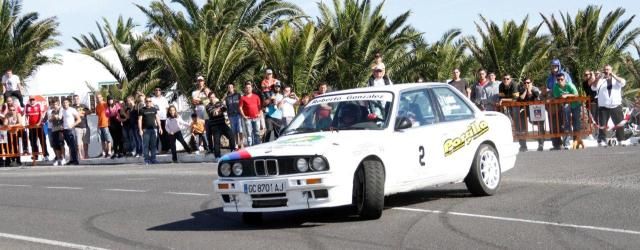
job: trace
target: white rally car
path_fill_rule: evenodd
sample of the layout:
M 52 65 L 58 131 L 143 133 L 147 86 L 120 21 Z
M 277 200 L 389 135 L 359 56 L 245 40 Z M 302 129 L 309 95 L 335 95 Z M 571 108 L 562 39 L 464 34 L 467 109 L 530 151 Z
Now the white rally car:
M 518 150 L 513 141 L 509 117 L 497 112 L 484 112 L 479 110 L 455 89 L 444 83 L 421 83 L 354 89 L 329 93 L 314 99 L 300 112 L 277 140 L 243 149 L 223 156 L 218 165 L 218 179 L 214 181 L 214 189 L 222 198 L 224 212 L 242 212 L 245 222 L 257 222 L 264 212 L 286 211 L 352 205 L 357 215 L 364 219 L 376 219 L 381 216 L 385 195 L 410 191 L 441 184 L 464 182 L 471 193 L 478 195 L 493 195 L 499 187 L 502 173 L 514 167 Z

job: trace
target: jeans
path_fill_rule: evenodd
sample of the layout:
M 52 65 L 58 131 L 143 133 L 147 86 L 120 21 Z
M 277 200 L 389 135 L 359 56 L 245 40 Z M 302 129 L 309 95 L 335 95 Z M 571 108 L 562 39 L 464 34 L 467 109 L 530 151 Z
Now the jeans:
M 282 127 L 282 119 L 278 119 L 267 116 L 266 117 L 265 123 L 266 131 L 263 140 L 265 142 L 267 142 L 271 140 L 271 135 L 273 131 L 274 139 L 276 139 L 279 137 L 280 131 Z
M 249 119 L 245 119 L 245 122 L 247 130 L 247 136 L 246 134 L 248 146 L 251 146 L 256 145 L 261 143 L 260 138 L 259 131 L 260 123 L 260 119 L 259 117 L 257 118 Z
M 138 132 L 139 131 L 137 126 L 127 126 L 124 131 L 126 139 L 129 143 L 128 142 L 127 152 L 134 152 L 135 150 L 135 154 L 141 155 L 142 153 L 142 138 Z
M 47 143 L 45 139 L 44 130 L 43 128 L 30 128 L 29 131 L 29 138 L 32 150 L 32 153 L 34 157 L 34 159 L 37 158 L 37 154 L 39 151 L 39 147 L 38 143 L 38 139 L 41 145 L 39 146 L 43 149 L 43 155 L 44 157 L 48 157 L 47 147 Z
M 563 124 L 564 124 L 563 128 L 565 133 L 569 132 L 573 132 L 575 134 L 580 131 L 581 127 L 581 112 L 582 106 L 579 106 L 573 107 L 569 104 L 565 104 L 563 107 Z
M 64 129 L 63 132 L 64 140 L 66 143 L 69 149 L 69 154 L 71 158 L 71 163 L 77 163 L 78 161 L 78 154 L 76 142 L 77 144 L 77 142 L 75 138 L 74 131 L 71 129 Z
M 157 136 L 156 129 L 144 129 L 143 132 L 143 154 L 145 163 L 155 163 L 156 161 L 157 147 Z

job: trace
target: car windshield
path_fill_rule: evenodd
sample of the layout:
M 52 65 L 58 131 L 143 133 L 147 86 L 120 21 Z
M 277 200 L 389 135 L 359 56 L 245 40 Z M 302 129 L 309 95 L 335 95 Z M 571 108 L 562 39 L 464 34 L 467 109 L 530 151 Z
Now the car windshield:
M 376 92 L 372 93 L 361 93 L 338 95 L 332 95 L 319 97 L 311 101 L 294 119 L 284 132 L 284 135 L 325 131 L 356 130 L 381 130 L 386 128 L 389 122 L 389 118 L 393 97 L 392 93 L 386 92 Z

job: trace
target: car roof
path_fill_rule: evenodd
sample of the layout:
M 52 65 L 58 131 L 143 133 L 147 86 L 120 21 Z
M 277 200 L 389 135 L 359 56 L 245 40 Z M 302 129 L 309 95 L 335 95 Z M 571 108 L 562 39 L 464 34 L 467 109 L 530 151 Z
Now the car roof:
M 390 85 L 381 86 L 373 87 L 366 87 L 342 90 L 326 93 L 325 95 L 335 95 L 355 93 L 372 92 L 388 91 L 389 92 L 397 93 L 407 89 L 411 89 L 415 88 L 433 86 L 447 86 L 447 83 L 437 82 L 425 82 L 421 83 L 406 83 Z

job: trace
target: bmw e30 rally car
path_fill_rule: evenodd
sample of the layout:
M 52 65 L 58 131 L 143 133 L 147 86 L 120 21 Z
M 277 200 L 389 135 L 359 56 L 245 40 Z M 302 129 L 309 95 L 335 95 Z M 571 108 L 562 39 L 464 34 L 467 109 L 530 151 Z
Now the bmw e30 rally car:
M 518 150 L 513 141 L 509 117 L 497 112 L 482 112 L 455 89 L 444 83 L 422 83 L 353 89 L 329 93 L 313 99 L 293 120 L 277 140 L 243 149 L 223 156 L 218 165 L 218 179 L 214 181 L 214 190 L 222 197 L 224 212 L 242 212 L 245 222 L 260 220 L 262 212 L 298 210 L 352 205 L 361 219 L 378 219 L 382 213 L 385 195 L 410 191 L 441 184 L 464 182 L 471 193 L 478 195 L 492 195 L 499 189 L 502 173 L 514 167 Z

